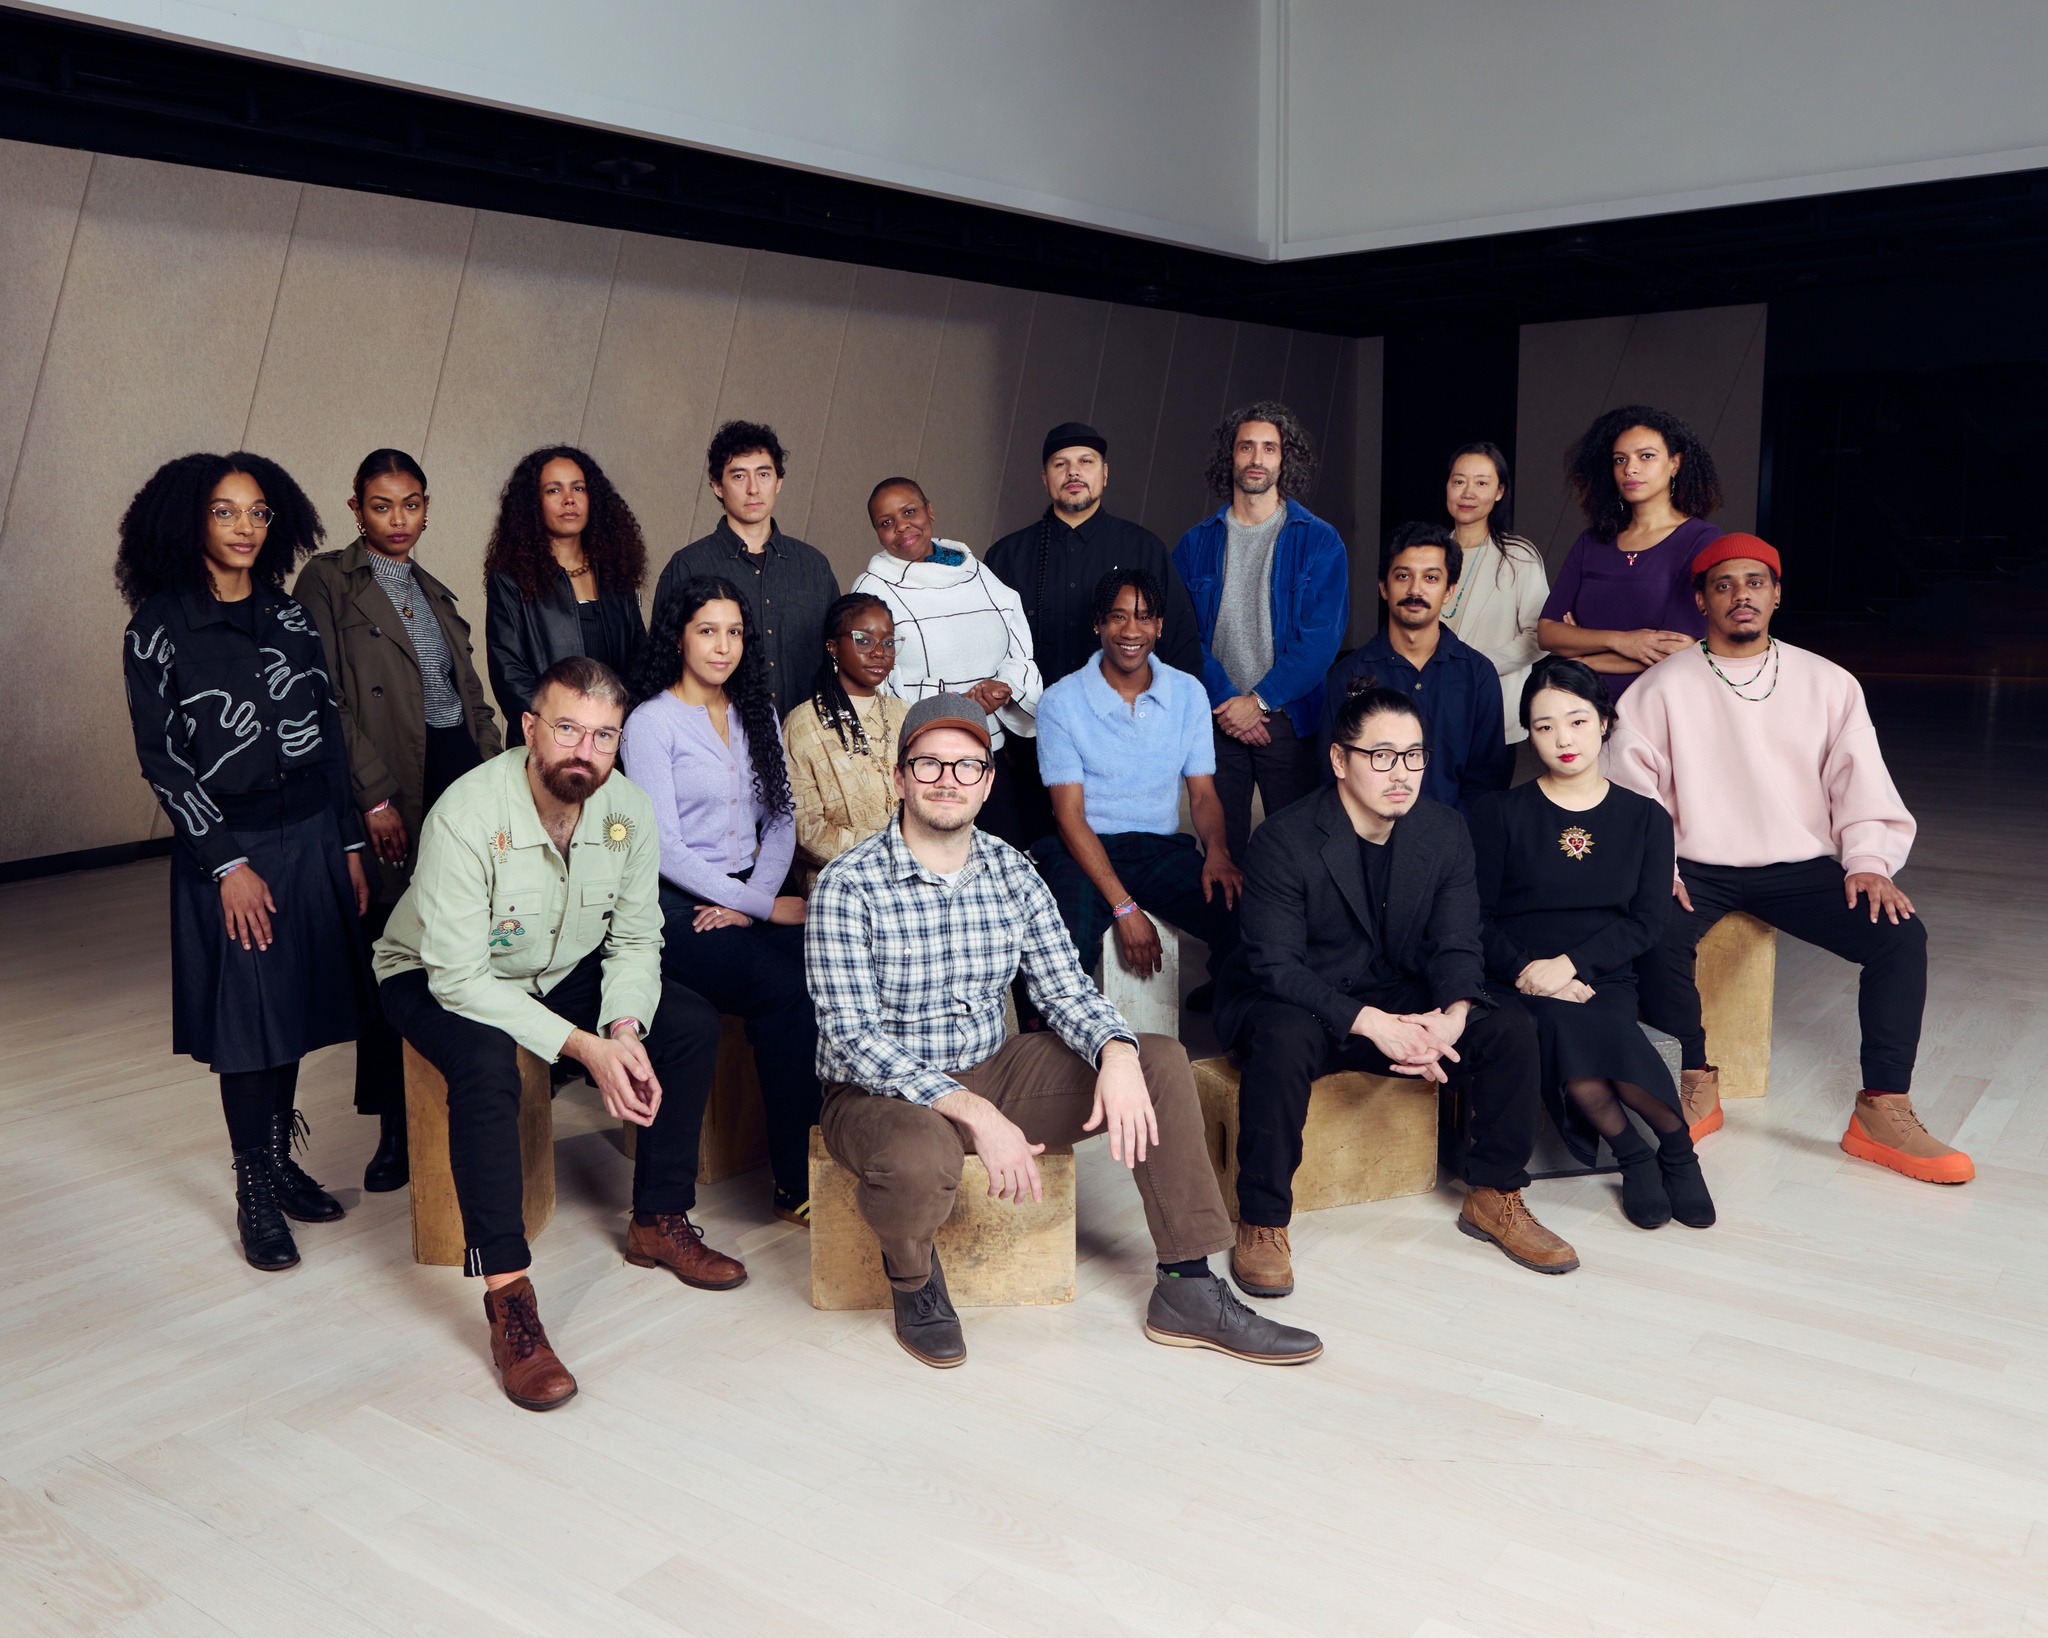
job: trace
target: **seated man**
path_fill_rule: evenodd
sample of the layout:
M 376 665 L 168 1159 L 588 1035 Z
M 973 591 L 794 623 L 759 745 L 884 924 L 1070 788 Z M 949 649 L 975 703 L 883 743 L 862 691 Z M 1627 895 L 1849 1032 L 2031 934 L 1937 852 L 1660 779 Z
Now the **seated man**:
M 1198 678 L 1160 662 L 1153 652 L 1162 632 L 1165 595 L 1156 577 L 1144 569 L 1119 569 L 1102 576 L 1095 589 L 1095 628 L 1100 646 L 1096 659 L 1045 690 L 1037 715 L 1039 771 L 1050 795 L 1058 832 L 1031 849 L 1086 968 L 1093 965 L 1106 927 L 1115 926 L 1119 960 L 1133 972 L 1159 972 L 1162 962 L 1161 936 L 1146 912 L 1207 940 L 1212 979 L 1237 942 L 1235 906 L 1242 879 L 1226 848 L 1222 808 L 1216 793 L 1214 743 L 1206 691 Z M 1202 853 L 1180 828 L 1179 794 L 1184 777 Z
M 1213 1348 L 1253 1362 L 1294 1365 L 1321 1354 L 1317 1337 L 1253 1315 L 1208 1268 L 1206 1257 L 1230 1243 L 1230 1225 L 1203 1142 L 1201 1114 L 1185 1050 L 1165 1036 L 1135 1036 L 1084 975 L 1046 886 L 1021 853 L 975 829 L 991 765 L 989 720 L 975 701 L 945 692 L 914 703 L 903 724 L 895 773 L 899 818 L 824 866 L 808 907 L 807 974 L 817 1009 L 824 1144 L 858 1180 L 857 1207 L 878 1238 L 892 1291 L 896 1338 L 915 1359 L 943 1369 L 965 1361 L 964 1340 L 932 1242 L 954 1204 L 966 1152 L 981 1156 L 997 1199 L 1043 1198 L 1035 1155 L 1106 1127 L 1113 1156 L 1134 1172 L 1160 1264 L 1144 1327 L 1150 1339 L 1172 1346 Z M 1003 996 L 1020 969 L 1049 1031 L 1004 1039 Z
M 1696 945 L 1722 915 L 1739 910 L 1860 966 L 1861 1086 L 1841 1148 L 1921 1181 L 1957 1184 L 1975 1176 L 1971 1157 L 1934 1139 L 1919 1122 L 1909 1095 L 1926 993 L 1926 931 L 1893 877 L 1905 863 L 1917 828 L 1887 772 L 1859 683 L 1841 666 L 1768 635 L 1781 595 L 1779 553 L 1756 536 L 1729 533 L 1714 540 L 1693 559 L 1695 595 L 1709 628 L 1705 642 L 1667 657 L 1637 679 L 1621 700 L 1609 758 L 1614 781 L 1661 802 L 1673 817 L 1677 853 L 1676 912 L 1638 966 L 1644 1017 L 1681 1043 L 1681 1107 L 1696 1139 L 1722 1125 L 1717 1069 L 1707 1062 L 1695 968 Z
M 1251 1296 L 1284 1297 L 1294 1289 L 1288 1229 L 1312 1081 L 1342 1070 L 1447 1082 L 1469 1106 L 1468 1185 L 1457 1226 L 1534 1271 L 1561 1275 L 1579 1266 L 1572 1248 L 1533 1219 L 1520 1195 L 1539 1122 L 1539 1050 L 1533 1022 L 1521 1007 L 1498 1007 L 1486 996 L 1474 859 L 1466 827 L 1451 810 L 1416 793 L 1430 758 L 1416 706 L 1399 692 L 1355 682 L 1336 716 L 1331 756 L 1337 783 L 1270 818 L 1254 835 L 1246 871 L 1241 945 L 1218 985 L 1216 1029 L 1241 1060 L 1238 1151 L 1240 1220 L 1231 1271 Z
M 1500 681 L 1493 662 L 1442 622 L 1443 607 L 1462 576 L 1463 553 L 1450 531 L 1436 524 L 1408 523 L 1396 530 L 1381 553 L 1378 589 L 1388 608 L 1388 626 L 1332 667 L 1323 696 L 1322 743 L 1327 759 L 1336 717 L 1352 680 L 1360 677 L 1410 698 L 1421 716 L 1431 758 L 1420 785 L 1421 796 L 1454 808 L 1468 818 L 1478 798 L 1510 787 L 1515 751 L 1506 739 Z
M 666 1267 L 689 1285 L 726 1290 L 745 1281 L 743 1265 L 707 1247 L 686 1214 L 694 1203 L 700 1128 L 718 1052 L 719 1018 L 707 1001 L 661 977 L 662 918 L 657 899 L 658 837 L 649 798 L 625 778 L 611 779 L 629 696 L 618 676 L 599 661 L 574 656 L 543 674 L 523 723 L 525 741 L 455 781 L 425 822 L 417 870 L 374 953 L 382 1005 L 392 1025 L 446 1078 L 451 1171 L 465 1229 L 465 1275 L 483 1276 L 493 1355 L 507 1396 L 523 1408 L 548 1411 L 575 1395 L 576 1383 L 546 1341 L 527 1271 L 519 1117 L 522 1089 L 515 1048 L 581 1063 L 612 1115 L 640 1126 L 626 1259 L 642 1267 Z

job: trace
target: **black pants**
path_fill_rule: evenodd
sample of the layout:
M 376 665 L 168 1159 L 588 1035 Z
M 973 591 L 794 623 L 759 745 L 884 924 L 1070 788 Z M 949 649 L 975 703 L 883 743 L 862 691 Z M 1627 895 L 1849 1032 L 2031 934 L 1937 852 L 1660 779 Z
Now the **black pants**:
M 1041 840 L 1055 835 L 1057 829 L 1049 796 L 1039 771 L 1036 739 L 1009 732 L 998 760 L 1006 764 L 1018 817 L 1019 847 L 1034 848 Z
M 518 1125 L 522 1088 L 514 1039 L 496 1028 L 445 1010 L 430 994 L 427 972 L 417 969 L 386 980 L 379 988 L 384 1010 L 393 1027 L 442 1073 L 448 1086 L 450 1164 L 466 1235 L 465 1273 L 471 1276 L 519 1272 L 532 1261 L 524 1234 L 522 1169 Z M 657 1011 L 644 1043 L 663 1094 L 653 1124 L 638 1136 L 632 1205 L 637 1212 L 682 1213 L 694 1206 L 702 1121 L 716 1062 L 720 1023 L 715 1007 L 680 985 L 664 982 Z M 595 1031 L 601 1005 L 602 949 L 591 953 L 540 1000 L 544 1006 L 578 1028 Z
M 1356 1035 L 1335 1043 L 1321 1022 L 1305 1009 L 1267 998 L 1254 1004 L 1239 1033 L 1238 1056 L 1243 1068 L 1239 1094 L 1238 1193 L 1241 1221 L 1252 1225 L 1287 1226 L 1292 1212 L 1291 1180 L 1300 1163 L 1312 1080 L 1337 1072 L 1391 1073 L 1388 1059 L 1372 1042 Z M 1528 1183 L 1526 1165 L 1540 1125 L 1539 1052 L 1535 1028 L 1526 1011 L 1497 1007 L 1473 1012 L 1458 1043 L 1459 1062 L 1447 1065 L 1450 1086 L 1468 1106 L 1471 1147 L 1464 1163 L 1467 1183 L 1513 1191 Z
M 401 1038 L 379 1011 L 367 1009 L 357 1043 L 354 1095 L 355 1109 L 363 1115 L 403 1115 L 405 1108 Z M 427 727 L 422 819 L 457 778 L 479 765 L 480 757 L 467 725 L 459 723 L 445 728 Z M 397 901 L 387 903 L 372 902 L 362 921 L 366 946 L 382 936 Z M 407 837 L 416 863 L 420 837 Z M 374 882 L 380 866 L 365 857 Z
M 772 1171 L 776 1188 L 799 1200 L 808 1198 L 808 1135 L 820 1112 L 820 1087 L 815 1071 L 817 1024 L 805 976 L 804 929 L 756 920 L 750 925 L 695 932 L 691 919 L 702 902 L 664 883 L 659 893 L 665 921 L 662 962 L 665 978 L 705 998 L 716 1010 L 743 1018 L 762 1092 Z
M 1867 1091 L 1910 1092 L 1926 994 L 1926 929 L 1918 915 L 1894 925 L 1883 915 L 1873 924 L 1866 898 L 1853 907 L 1846 904 L 1843 867 L 1832 857 L 1755 867 L 1728 867 L 1678 860 L 1679 872 L 1695 910 L 1689 915 L 1676 905 L 1659 944 L 1638 959 L 1638 977 L 1644 1019 L 1680 1041 L 1683 1068 L 1705 1068 L 1707 1056 L 1696 977 L 1696 949 L 1703 936 L 1727 913 L 1743 910 L 1773 927 L 1860 966 L 1861 1074 Z
M 987 794 L 975 822 L 977 828 L 1022 850 L 1028 847 L 1030 839 L 1026 832 L 1018 801 L 1017 778 L 1010 764 L 1011 748 L 1019 736 L 1006 734 L 1005 744 L 993 754 L 989 771 L 986 776 Z M 1036 766 L 1034 754 L 1031 770 L 1035 773 Z
M 1205 902 L 1200 879 L 1204 861 L 1191 836 L 1124 833 L 1098 837 L 1126 890 L 1143 911 L 1208 942 L 1208 975 L 1213 979 L 1239 940 L 1236 908 L 1227 905 L 1220 888 Z M 1038 842 L 1031 852 L 1052 893 L 1086 970 L 1092 967 L 1112 919 L 1111 907 L 1057 835 Z
M 1264 720 L 1271 743 L 1252 747 L 1212 727 L 1216 759 L 1215 785 L 1225 818 L 1226 842 L 1234 862 L 1242 866 L 1251 826 L 1252 794 L 1256 786 L 1266 817 L 1313 793 L 1320 786 L 1320 762 L 1316 737 L 1299 738 L 1285 710 L 1272 711 Z

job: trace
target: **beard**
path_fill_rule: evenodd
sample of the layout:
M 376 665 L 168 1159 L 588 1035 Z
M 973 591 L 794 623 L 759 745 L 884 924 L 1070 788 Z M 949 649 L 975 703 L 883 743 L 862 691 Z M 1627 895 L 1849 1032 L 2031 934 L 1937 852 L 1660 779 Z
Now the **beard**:
M 1732 628 L 1725 632 L 1724 640 L 1734 645 L 1743 646 L 1762 642 L 1768 633 L 1760 623 L 1746 628 Z
M 581 804 L 604 783 L 607 776 L 599 773 L 592 764 L 572 758 L 544 766 L 539 771 L 540 782 L 551 796 L 566 804 Z
M 1079 513 L 1096 504 L 1099 499 L 1099 493 L 1085 493 L 1077 497 L 1061 492 L 1055 496 L 1054 503 L 1058 510 L 1069 513 Z
M 1240 471 L 1234 477 L 1235 486 L 1242 493 L 1249 495 L 1262 494 L 1272 489 L 1277 479 L 1277 474 L 1269 472 L 1262 476 L 1253 478 Z
M 937 834 L 953 834 L 972 825 L 977 812 L 964 803 L 932 805 L 922 801 L 915 801 L 908 804 L 910 810 L 922 827 Z

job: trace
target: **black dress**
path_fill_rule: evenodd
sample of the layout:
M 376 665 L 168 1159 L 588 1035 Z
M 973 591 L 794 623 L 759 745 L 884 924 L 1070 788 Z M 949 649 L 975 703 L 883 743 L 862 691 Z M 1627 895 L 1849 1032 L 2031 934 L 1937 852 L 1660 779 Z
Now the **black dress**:
M 1576 812 L 1557 807 L 1535 781 L 1481 799 L 1471 820 L 1491 993 L 1525 1007 L 1538 1026 L 1544 1101 L 1572 1153 L 1588 1166 L 1595 1162 L 1599 1137 L 1563 1091 L 1570 1078 L 1630 1081 L 1679 1110 L 1678 1096 L 1666 1066 L 1639 1026 L 1633 960 L 1656 943 L 1671 912 L 1674 851 L 1672 823 L 1660 804 L 1613 784 L 1597 807 Z M 1583 1003 L 1523 995 L 1513 985 L 1528 962 L 1567 954 L 1595 996 Z
M 159 593 L 138 608 L 123 637 L 127 700 L 141 769 L 172 822 L 173 1049 L 226 1074 L 282 1067 L 323 1046 L 356 1039 L 369 994 L 363 936 L 344 854 L 363 845 L 323 648 L 305 609 L 281 591 L 260 585 L 241 603 L 220 603 L 206 593 Z M 220 869 L 240 858 L 262 878 L 275 902 L 270 948 L 246 950 L 228 938 L 218 885 Z

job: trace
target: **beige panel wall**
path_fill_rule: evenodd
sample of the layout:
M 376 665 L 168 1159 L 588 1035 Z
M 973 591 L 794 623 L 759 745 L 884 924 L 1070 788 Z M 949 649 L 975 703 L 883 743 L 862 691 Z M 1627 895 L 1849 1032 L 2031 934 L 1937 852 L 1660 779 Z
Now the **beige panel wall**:
M 601 461 L 641 518 L 654 568 L 717 520 L 701 471 L 705 440 L 719 421 L 736 415 L 772 421 L 792 453 L 780 520 L 825 551 L 846 584 L 875 549 L 863 502 L 878 477 L 906 470 L 929 488 L 945 530 L 978 550 L 1043 510 L 1037 452 L 1046 428 L 1067 418 L 1093 421 L 1112 441 L 1110 505 L 1172 541 L 1214 506 L 1200 478 L 1214 422 L 1237 399 L 1285 395 L 1326 448 L 1314 506 L 1348 533 L 1364 483 L 1376 496 L 1378 391 L 1377 344 L 143 162 L 0 143 L 0 480 L 9 481 L 0 533 L 0 675 L 26 708 L 10 714 L 3 747 L 15 765 L 64 769 L 64 788 L 26 780 L 0 792 L 0 859 L 28 858 L 142 839 L 164 828 L 135 766 L 122 696 L 118 636 L 126 617 L 110 581 L 116 523 L 129 497 L 160 461 L 194 449 L 253 448 L 281 460 L 317 501 L 335 547 L 354 535 L 344 503 L 359 458 L 382 444 L 412 450 L 429 470 L 434 504 L 421 559 L 455 589 L 481 632 L 481 562 L 500 487 L 516 458 L 543 442 L 580 443 Z
M 1517 428 L 1518 527 L 1537 543 L 1554 573 L 1584 523 L 1562 475 L 1567 451 L 1597 415 L 1619 405 L 1647 402 L 1687 420 L 1707 443 L 1722 481 L 1725 504 L 1712 520 L 1726 531 L 1755 527 L 1760 455 L 1766 306 L 1738 306 L 1524 326 L 1521 330 Z

